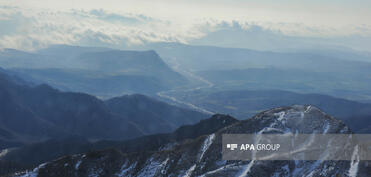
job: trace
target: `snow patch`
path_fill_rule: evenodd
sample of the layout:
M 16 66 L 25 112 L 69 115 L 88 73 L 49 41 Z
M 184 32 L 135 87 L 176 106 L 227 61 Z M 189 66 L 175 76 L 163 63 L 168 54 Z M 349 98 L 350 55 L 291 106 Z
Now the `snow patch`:
M 136 164 L 137 163 L 134 163 L 129 166 L 128 167 L 128 163 L 126 162 L 122 165 L 121 170 L 120 172 L 116 174 L 116 176 L 121 177 L 127 177 L 130 175 L 126 174 L 131 170 L 135 168 Z
M 82 161 L 80 159 L 75 165 L 75 169 L 78 170 L 80 165 Z
M 326 126 L 324 129 L 323 133 L 327 133 L 328 132 L 330 128 L 330 124 L 328 122 Z
M 37 177 L 38 175 L 38 173 L 39 169 L 44 167 L 47 163 L 44 163 L 40 165 L 34 169 L 32 170 L 34 171 L 28 172 L 27 172 L 20 177 Z
M 300 112 L 300 117 L 302 120 L 305 116 L 305 113 L 304 112 Z
M 283 111 L 281 112 L 273 114 L 280 117 L 277 118 L 277 120 L 282 121 L 284 118 L 286 113 Z
M 198 162 L 200 162 L 202 159 L 204 155 L 204 154 L 208 149 L 213 142 L 215 138 L 215 134 L 212 134 L 210 135 L 205 139 L 202 147 L 201 150 Z
M 148 160 L 146 164 L 147 164 L 140 172 L 138 176 L 138 177 L 155 176 L 157 176 L 156 175 L 158 171 L 159 170 L 164 168 L 169 160 L 169 158 L 168 158 L 164 161 L 160 163 L 161 162 L 156 161 L 152 158 Z M 161 173 L 166 173 L 166 172 L 161 170 Z
M 196 167 L 196 165 L 191 166 L 189 169 L 188 169 L 183 177 L 190 177 L 195 169 Z
M 269 127 L 268 126 L 265 130 L 265 132 L 270 132 L 274 131 L 281 132 L 285 133 L 286 131 L 281 130 L 281 129 Z
M 350 164 L 350 168 L 348 172 L 349 176 L 352 177 L 356 177 L 358 172 L 359 161 L 359 157 L 358 150 L 359 149 L 358 145 L 357 145 L 354 150 L 352 156 L 351 162 Z
M 0 158 L 1 158 L 6 155 L 9 151 L 8 149 L 3 149 L 0 153 Z

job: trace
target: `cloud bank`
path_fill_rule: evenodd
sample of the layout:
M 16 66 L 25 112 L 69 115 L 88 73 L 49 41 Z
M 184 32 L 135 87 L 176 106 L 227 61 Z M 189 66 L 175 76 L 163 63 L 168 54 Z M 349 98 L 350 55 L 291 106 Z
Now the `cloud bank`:
M 0 6 L 0 48 L 13 48 L 27 50 L 43 48 L 51 44 L 64 44 L 94 46 L 101 46 L 117 48 L 124 48 L 158 42 L 176 42 L 205 45 L 214 45 L 226 47 L 242 47 L 263 50 L 273 50 L 282 47 L 288 48 L 297 47 L 308 47 L 322 45 L 335 45 L 357 49 L 371 51 L 367 46 L 371 46 L 371 26 L 366 24 L 357 25 L 340 28 L 327 27 L 297 23 L 256 21 L 244 19 L 228 19 L 212 17 L 182 19 L 173 17 L 161 18 L 161 16 L 151 16 L 138 13 L 129 13 L 104 9 L 65 9 L 61 10 L 42 8 L 28 8 L 16 6 Z
M 188 32 L 186 30 L 177 29 L 177 26 L 167 21 L 151 18 L 143 15 L 121 14 L 111 13 L 100 9 L 96 9 L 88 11 L 80 10 L 58 11 L 44 11 L 26 10 L 13 7 L 0 7 L 0 24 L 2 27 L 0 30 L 0 47 L 5 48 L 18 48 L 31 50 L 46 46 L 50 44 L 68 44 L 91 45 L 106 45 L 115 46 L 138 45 L 147 42 L 184 42 L 188 39 L 199 37 L 199 33 Z

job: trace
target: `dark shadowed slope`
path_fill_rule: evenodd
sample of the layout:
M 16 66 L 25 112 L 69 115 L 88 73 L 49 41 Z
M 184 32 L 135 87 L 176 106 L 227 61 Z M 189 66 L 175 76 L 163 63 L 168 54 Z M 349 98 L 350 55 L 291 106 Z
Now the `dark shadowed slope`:
M 206 116 L 200 113 L 168 105 L 143 96 L 122 97 L 113 100 L 120 100 L 127 104 L 120 105 L 120 101 L 116 104 L 114 109 L 109 108 L 107 104 L 93 96 L 81 93 L 61 92 L 46 85 L 32 86 L 18 84 L 14 82 L 4 73 L 0 73 L 0 123 L 0 140 L 5 143 L 0 145 L 5 148 L 8 141 L 10 144 L 19 143 L 25 143 L 39 141 L 49 138 L 70 135 L 76 135 L 91 139 L 126 139 L 152 133 L 167 132 L 173 131 L 177 127 L 187 123 L 194 123 Z M 140 105 L 146 105 L 145 114 Z M 151 122 L 151 129 L 147 130 L 148 126 L 147 122 Z M 130 110 L 131 112 L 125 113 L 122 109 Z M 169 114 L 165 114 L 164 111 L 169 111 Z M 132 109 L 125 109 L 129 107 Z
M 188 125 L 182 126 L 172 133 L 164 134 L 158 134 L 141 137 L 125 141 L 101 141 L 94 143 L 92 143 L 81 137 L 68 137 L 66 138 L 49 140 L 41 143 L 36 143 L 19 148 L 10 150 L 2 157 L 0 157 L 0 163 L 7 164 L 8 166 L 12 165 L 13 169 L 6 166 L 0 169 L 0 175 L 11 171 L 13 172 L 22 170 L 26 167 L 30 168 L 35 167 L 39 164 L 56 159 L 61 156 L 87 152 L 105 149 L 108 148 L 117 148 L 126 153 L 142 151 L 142 152 L 149 151 L 155 151 L 168 144 L 175 144 L 183 141 L 212 133 L 222 128 L 237 122 L 237 120 L 229 116 L 215 115 L 208 119 L 202 120 L 198 123 L 193 125 Z M 1 173 L 2 170 L 5 173 Z
M 92 96 L 79 93 L 67 93 L 56 90 L 46 85 L 42 85 L 34 87 L 20 85 L 1 79 L 0 95 L 1 97 L 0 102 L 1 106 L 0 113 L 1 128 L 11 134 L 6 136 L 2 136 L 1 139 L 7 141 L 13 141 L 26 143 L 38 141 L 49 138 L 70 135 L 79 135 L 88 138 L 100 139 L 104 138 L 115 139 L 123 139 L 143 135 L 143 134 L 133 123 L 129 122 L 127 117 L 121 117 L 114 114 L 109 111 L 102 101 Z
M 161 133 L 170 132 L 167 130 L 174 130 L 181 125 L 191 124 L 196 122 L 206 117 L 206 116 L 198 112 L 176 107 L 143 95 L 134 94 L 136 95 L 128 95 L 120 97 L 113 98 L 104 102 L 110 110 L 114 113 L 126 117 L 130 117 L 132 121 L 136 124 L 141 126 L 143 130 L 146 134 Z M 151 119 L 147 118 L 151 116 Z

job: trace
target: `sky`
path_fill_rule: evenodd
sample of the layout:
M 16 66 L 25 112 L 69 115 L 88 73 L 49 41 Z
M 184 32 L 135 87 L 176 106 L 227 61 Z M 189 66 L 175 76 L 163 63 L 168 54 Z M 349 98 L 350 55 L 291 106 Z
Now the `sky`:
M 366 45 L 371 41 L 371 0 L 365 0 L 150 0 L 106 0 L 102 1 L 94 0 L 66 0 L 62 1 L 52 0 L 0 0 L 0 48 L 14 48 L 28 50 L 38 49 L 51 44 L 62 44 L 87 45 L 120 47 L 143 44 L 149 42 L 179 42 L 188 43 L 202 39 L 219 30 L 229 28 L 234 29 L 238 23 L 239 29 L 248 33 L 253 29 L 261 29 L 262 32 L 274 33 L 279 37 L 296 37 L 308 39 L 319 39 L 348 47 L 361 50 L 371 51 Z M 201 40 L 207 45 L 207 40 Z

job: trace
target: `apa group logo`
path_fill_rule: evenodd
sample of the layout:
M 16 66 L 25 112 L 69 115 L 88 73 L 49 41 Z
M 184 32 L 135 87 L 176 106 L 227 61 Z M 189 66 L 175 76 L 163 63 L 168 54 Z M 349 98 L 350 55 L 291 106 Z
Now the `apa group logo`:
M 227 149 L 233 150 L 237 149 L 243 151 L 241 150 L 247 151 L 245 150 L 256 151 L 254 150 L 261 151 L 276 151 L 280 148 L 280 144 L 241 144 L 240 149 L 238 149 L 238 144 L 227 144 Z
M 236 144 L 227 144 L 227 148 L 233 151 L 234 150 L 238 148 L 238 145 Z

